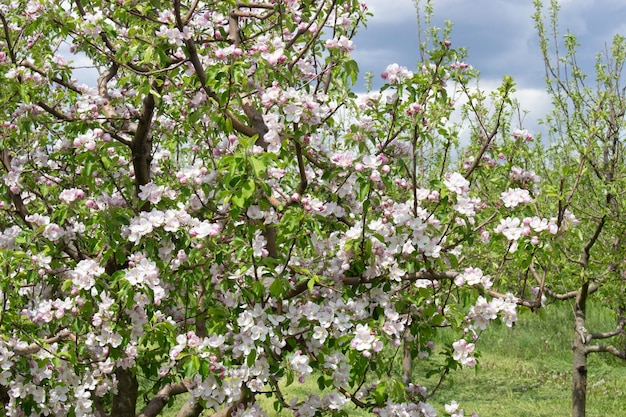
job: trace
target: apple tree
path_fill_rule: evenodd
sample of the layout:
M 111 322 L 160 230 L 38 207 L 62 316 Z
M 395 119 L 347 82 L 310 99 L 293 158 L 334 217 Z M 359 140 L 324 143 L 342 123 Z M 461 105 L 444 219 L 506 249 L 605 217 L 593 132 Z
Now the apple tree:
M 369 16 L 366 6 L 354 0 L 193 1 L 173 0 L 65 1 L 13 0 L 0 4 L 0 77 L 2 191 L 0 199 L 0 395 L 7 416 L 40 415 L 154 417 L 183 393 L 187 399 L 176 415 L 265 416 L 257 399 L 271 396 L 275 410 L 290 410 L 295 416 L 346 415 L 353 406 L 384 416 L 436 414 L 428 400 L 434 392 L 413 379 L 411 366 L 444 355 L 431 365 L 443 378 L 452 368 L 475 365 L 474 341 L 492 320 L 514 323 L 517 305 L 536 305 L 493 287 L 501 268 L 478 267 L 482 259 L 472 247 L 482 247 L 493 255 L 523 263 L 529 248 L 540 247 L 567 224 L 565 217 L 518 216 L 536 197 L 537 176 L 522 163 L 531 151 L 532 136 L 510 126 L 514 82 L 507 76 L 490 98 L 473 87 L 475 72 L 448 40 L 449 30 L 431 30 L 431 42 L 415 72 L 393 63 L 383 71 L 384 88 L 358 97 L 353 91 L 359 68 L 349 54 L 355 47 L 352 38 Z M 283 386 L 314 380 L 320 390 L 303 398 L 293 397 Z M 439 328 L 450 328 L 459 335 L 453 346 L 435 347 L 432 341 Z M 80 83 L 74 77 L 86 65 L 94 82 Z M 457 404 L 445 406 L 447 414 L 458 415 Z M 459 143 L 469 141 L 460 155 Z

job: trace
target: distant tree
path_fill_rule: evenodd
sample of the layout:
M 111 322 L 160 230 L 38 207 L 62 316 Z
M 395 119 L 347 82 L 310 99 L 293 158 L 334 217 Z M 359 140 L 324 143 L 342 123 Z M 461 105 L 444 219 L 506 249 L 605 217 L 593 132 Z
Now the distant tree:
M 558 26 L 559 3 L 553 0 L 548 7 L 548 15 L 546 20 L 543 2 L 535 1 L 535 20 L 545 64 L 548 90 L 552 97 L 554 108 L 545 122 L 552 147 L 541 155 L 543 167 L 539 171 L 544 179 L 544 193 L 539 206 L 555 211 L 557 227 L 564 231 L 563 224 L 573 212 L 580 222 L 575 232 L 556 235 L 550 253 L 534 253 L 529 261 L 529 280 L 537 293 L 558 300 L 574 300 L 572 417 L 585 417 L 587 378 L 587 354 L 605 352 L 626 360 L 625 330 L 626 318 L 626 274 L 624 256 L 626 246 L 626 201 L 624 193 L 626 186 L 626 174 L 624 136 L 626 124 L 626 90 L 623 81 L 626 56 L 626 38 L 617 34 L 610 45 L 598 55 L 595 67 L 595 79 L 589 79 L 577 61 L 577 39 L 570 31 L 561 38 Z M 586 310 L 590 297 L 595 297 L 599 305 L 608 306 L 615 312 L 614 328 L 603 331 L 588 328 Z
M 351 39 L 365 21 L 367 9 L 355 0 L 243 2 L 82 1 L 50 2 L 18 0 L 0 5 L 0 77 L 2 196 L 0 203 L 0 395 L 7 415 L 157 416 L 178 394 L 190 394 L 177 416 L 197 416 L 206 409 L 216 416 L 265 415 L 256 400 L 263 394 L 273 398 L 276 410 L 289 409 L 297 416 L 348 415 L 347 403 L 380 415 L 434 415 L 429 392 L 407 371 L 416 360 L 442 376 L 459 365 L 474 366 L 474 342 L 492 320 L 516 321 L 516 305 L 537 306 L 538 302 L 495 291 L 494 280 L 504 281 L 505 267 L 478 269 L 480 249 L 504 264 L 543 268 L 527 254 L 555 248 L 573 219 L 564 210 L 577 199 L 565 200 L 553 220 L 532 213 L 538 178 L 524 164 L 533 151 L 531 134 L 510 128 L 514 83 L 508 76 L 490 98 L 471 86 L 476 73 L 448 41 L 449 29 L 432 31 L 417 72 L 394 64 L 385 67 L 383 90 L 359 97 L 351 90 L 359 75 Z M 279 386 L 316 379 L 320 392 L 292 399 Z M 98 75 L 92 86 L 78 83 L 71 53 Z M 434 348 L 434 335 L 445 326 L 459 336 L 452 346 Z M 445 407 L 448 414 L 459 415 L 456 403 Z M 398 357 L 405 357 L 404 376 Z

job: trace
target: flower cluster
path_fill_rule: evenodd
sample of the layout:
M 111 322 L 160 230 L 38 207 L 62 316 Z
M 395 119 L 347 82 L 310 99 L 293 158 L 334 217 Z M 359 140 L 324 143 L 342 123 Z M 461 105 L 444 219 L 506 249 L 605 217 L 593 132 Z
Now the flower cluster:
M 556 223 L 556 219 L 550 219 L 550 220 L 536 216 L 523 218 L 513 217 L 503 218 L 493 232 L 504 235 L 510 243 L 510 252 L 515 252 L 518 247 L 518 241 L 522 238 L 529 238 L 531 244 L 536 245 L 540 244 L 539 232 L 540 233 L 545 231 L 553 235 L 558 232 L 558 227 Z
M 485 330 L 491 321 L 495 319 L 500 315 L 503 321 L 508 327 L 512 327 L 513 323 L 517 320 L 517 298 L 511 294 L 507 294 L 506 299 L 494 298 L 488 301 L 482 296 L 479 296 L 475 304 L 470 309 L 467 318 L 470 322 L 470 330 Z
M 382 78 L 391 84 L 398 84 L 404 81 L 413 77 L 413 72 L 407 69 L 407 67 L 398 65 L 399 64 L 395 63 L 387 66 L 385 70 L 381 75 Z

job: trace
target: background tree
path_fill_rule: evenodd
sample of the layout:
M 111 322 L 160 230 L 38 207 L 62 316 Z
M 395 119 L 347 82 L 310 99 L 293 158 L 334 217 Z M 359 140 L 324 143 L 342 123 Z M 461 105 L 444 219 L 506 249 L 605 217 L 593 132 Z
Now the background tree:
M 554 108 L 545 122 L 550 143 L 548 147 L 538 146 L 526 152 L 524 169 L 534 169 L 542 180 L 533 204 L 528 206 L 528 217 L 538 213 L 554 219 L 556 233 L 542 245 L 532 241 L 523 246 L 510 239 L 505 243 L 510 245 L 507 255 L 499 259 L 485 250 L 477 253 L 487 257 L 483 268 L 499 268 L 503 279 L 496 284 L 513 292 L 534 309 L 540 309 L 542 296 L 555 301 L 571 300 L 574 315 L 573 332 L 572 416 L 585 416 L 587 355 L 594 352 L 606 352 L 625 360 L 624 337 L 624 298 L 625 282 L 623 254 L 624 250 L 623 196 L 624 182 L 624 149 L 623 136 L 625 105 L 624 88 L 621 84 L 625 55 L 625 39 L 618 34 L 597 59 L 595 80 L 590 82 L 576 59 L 576 37 L 569 32 L 561 38 L 558 28 L 558 1 L 551 2 L 546 20 L 543 3 L 536 0 L 534 17 L 539 35 L 541 51 L 545 60 L 548 91 L 552 96 Z M 586 309 L 591 296 L 599 303 L 615 311 L 614 327 L 609 329 L 588 329 Z M 521 175 L 518 180 L 533 181 L 539 179 Z M 528 229 L 532 228 L 532 220 L 522 220 Z M 516 257 L 512 253 L 521 251 Z
M 474 341 L 492 320 L 516 321 L 516 304 L 531 306 L 538 304 L 495 291 L 490 270 L 475 267 L 480 258 L 467 246 L 480 245 L 499 259 L 525 262 L 529 248 L 541 246 L 568 223 L 532 216 L 525 235 L 512 216 L 529 210 L 536 178 L 521 166 L 532 136 L 508 129 L 514 84 L 508 76 L 490 99 L 470 86 L 475 73 L 447 40 L 448 31 L 432 30 L 432 41 L 415 73 L 394 63 L 384 71 L 385 87 L 359 98 L 351 90 L 359 70 L 350 56 L 353 35 L 367 16 L 364 6 L 353 0 L 246 2 L 75 1 L 58 3 L 29 0 L 1 4 L 0 73 L 3 77 L 1 143 L 3 195 L 0 214 L 1 234 L 0 388 L 7 415 L 156 416 L 178 394 L 190 393 L 178 416 L 197 416 L 206 408 L 216 415 L 263 415 L 256 396 L 272 396 L 276 409 L 290 409 L 296 415 L 344 414 L 348 403 L 384 416 L 402 412 L 431 416 L 430 392 L 397 366 L 399 357 L 428 364 L 435 349 L 432 341 L 438 328 L 449 327 L 460 336 L 432 366 L 443 376 L 458 365 L 474 366 Z M 451 124 L 455 110 L 463 114 L 473 133 L 458 170 L 452 170 L 461 127 Z M 77 83 L 67 51 L 84 55 L 98 75 L 92 86 Z M 288 398 L 278 383 L 315 379 L 321 391 L 302 398 Z M 497 150 L 506 151 L 506 163 L 500 163 Z
M 540 37 L 540 43 L 546 66 L 548 89 L 553 98 L 554 110 L 546 122 L 555 147 L 550 153 L 552 157 L 547 161 L 546 172 L 550 174 L 551 192 L 546 196 L 558 201 L 559 223 L 570 209 L 585 226 L 563 243 L 555 246 L 556 261 L 533 263 L 533 274 L 550 283 L 542 289 L 549 296 L 559 300 L 574 299 L 573 376 L 573 417 L 585 416 L 587 355 L 594 352 L 606 352 L 626 360 L 626 350 L 623 344 L 626 319 L 624 315 L 626 280 L 623 260 L 625 231 L 623 219 L 625 178 L 624 165 L 624 136 L 626 97 L 622 81 L 626 50 L 626 39 L 618 34 L 597 58 L 595 80 L 590 81 L 577 63 L 576 56 L 577 43 L 574 35 L 568 32 L 560 43 L 558 25 L 558 3 L 554 1 L 550 4 L 548 16 L 550 23 L 546 29 L 541 2 L 535 2 L 536 12 L 535 19 Z M 588 300 L 592 295 L 615 311 L 615 328 L 607 331 L 595 331 L 586 327 L 586 311 Z M 612 338 L 618 345 L 607 342 Z

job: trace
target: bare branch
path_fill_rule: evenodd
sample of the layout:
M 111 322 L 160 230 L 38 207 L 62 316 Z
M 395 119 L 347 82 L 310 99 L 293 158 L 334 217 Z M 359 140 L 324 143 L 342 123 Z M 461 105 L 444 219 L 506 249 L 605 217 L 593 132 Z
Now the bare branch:
M 142 109 L 135 134 L 132 141 L 131 146 L 135 176 L 135 191 L 137 196 L 140 192 L 140 186 L 150 182 L 150 167 L 152 147 L 151 133 L 150 132 L 152 125 L 152 120 L 155 108 L 155 96 L 151 91 L 143 99 Z M 162 88 L 163 83 L 159 83 L 153 82 L 152 86 L 158 94 Z
M 596 242 L 605 224 L 606 218 L 605 214 L 601 219 L 596 228 L 594 234 L 587 243 L 584 248 L 584 252 L 583 257 L 581 260 L 583 263 L 585 268 L 587 268 L 590 257 L 590 251 L 593 246 Z
M 585 347 L 585 354 L 597 352 L 602 352 L 609 353 L 621 359 L 626 359 L 626 350 L 621 350 L 612 345 L 590 345 Z
M 544 289 L 545 294 L 555 299 L 560 300 L 565 300 L 575 298 L 579 295 L 579 290 L 576 290 L 565 293 L 558 293 L 546 287 Z M 600 286 L 596 284 L 592 284 L 594 285 L 589 286 L 588 293 L 590 294 L 598 290 Z
M 298 189 L 298 194 L 303 195 L 307 187 L 308 183 L 306 175 L 304 163 L 302 153 L 302 146 L 298 140 L 294 140 L 297 160 L 299 169 L 300 183 Z
M 198 401 L 191 399 L 186 401 L 176 415 L 176 417 L 197 417 L 203 412 L 204 408 Z
M 587 343 L 594 339 L 605 339 L 613 337 L 622 334 L 624 330 L 624 326 L 626 325 L 626 317 L 621 317 L 618 324 L 614 330 L 608 332 L 592 333 L 588 334 L 586 339 Z
M 473 172 L 478 166 L 484 154 L 489 147 L 494 138 L 499 131 L 502 115 L 504 111 L 506 99 L 506 96 L 502 98 L 498 112 L 495 125 L 490 133 L 484 132 L 486 134 L 485 141 L 482 146 L 478 154 L 475 158 L 472 164 L 468 169 L 464 175 L 466 179 L 470 178 Z M 471 98 L 469 101 L 471 107 L 474 107 Z M 482 126 L 482 122 L 480 122 L 484 131 L 486 129 Z M 478 113 L 476 109 L 472 109 L 477 113 Z M 508 96 L 508 89 L 507 94 Z
M 534 309 L 541 307 L 541 300 L 529 300 L 519 298 L 516 304 L 522 306 Z M 502 299 L 507 298 L 507 295 L 501 293 L 494 290 L 487 290 L 487 293 L 493 297 Z
M 185 39 L 185 44 L 188 57 L 200 82 L 205 93 L 219 106 L 220 104 L 219 98 L 213 90 L 207 85 L 207 76 L 199 57 L 193 39 Z M 258 133 L 255 129 L 243 123 L 227 109 L 223 109 L 224 116 L 231 120 L 234 129 L 242 134 L 251 137 Z M 180 12 L 180 0 L 174 0 L 174 7 L 177 26 L 180 31 L 183 31 L 184 25 Z
M 275 4 L 271 3 L 253 3 L 249 2 L 237 1 L 236 5 L 238 9 L 239 8 L 258 9 L 263 9 L 272 10 L 275 8 Z

